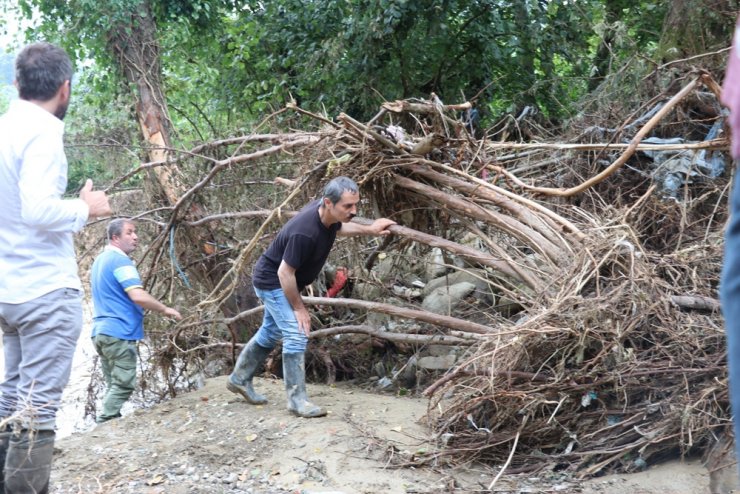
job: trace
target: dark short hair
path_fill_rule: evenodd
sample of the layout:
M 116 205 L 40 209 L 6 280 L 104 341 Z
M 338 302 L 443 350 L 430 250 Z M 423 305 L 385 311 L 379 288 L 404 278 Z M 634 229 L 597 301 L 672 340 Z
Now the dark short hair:
M 15 78 L 20 98 L 24 100 L 32 100 L 47 101 L 53 98 L 64 82 L 71 79 L 73 73 L 71 60 L 64 50 L 52 44 L 43 42 L 26 45 L 17 56 L 15 64 Z
M 332 204 L 337 204 L 344 192 L 350 192 L 354 194 L 358 194 L 358 186 L 353 180 L 345 176 L 340 176 L 331 180 L 324 188 L 323 197 L 329 199 Z
M 112 240 L 114 236 L 121 237 L 125 224 L 134 224 L 133 220 L 126 218 L 116 218 L 109 223 L 107 227 L 107 237 L 108 241 Z

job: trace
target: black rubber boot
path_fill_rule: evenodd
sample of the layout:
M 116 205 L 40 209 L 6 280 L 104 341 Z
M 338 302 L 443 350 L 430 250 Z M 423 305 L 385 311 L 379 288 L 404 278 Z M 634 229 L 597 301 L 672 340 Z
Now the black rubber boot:
M 295 415 L 306 418 L 320 417 L 328 414 L 326 410 L 308 401 L 305 383 L 305 353 L 283 353 L 283 371 L 288 400 L 287 405 L 288 410 Z
M 26 493 L 31 494 L 47 494 L 49 489 L 49 481 L 51 469 L 55 435 L 54 431 L 43 431 L 23 430 L 18 434 L 13 434 L 10 438 L 5 464 L 4 474 L 5 478 L 5 494 L 12 494 Z
M 229 377 L 226 386 L 229 391 L 243 396 L 248 403 L 256 405 L 264 404 L 268 401 L 266 397 L 256 392 L 253 387 L 252 380 L 257 371 L 267 358 L 271 350 L 258 345 L 253 338 L 248 343 L 238 357 L 234 370 Z

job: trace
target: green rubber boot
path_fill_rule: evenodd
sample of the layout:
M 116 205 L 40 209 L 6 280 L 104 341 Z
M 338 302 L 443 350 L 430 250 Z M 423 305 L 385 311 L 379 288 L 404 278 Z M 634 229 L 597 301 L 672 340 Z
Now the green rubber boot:
M 252 384 L 252 380 L 257 371 L 267 358 L 271 350 L 258 345 L 252 338 L 238 357 L 234 370 L 229 377 L 226 386 L 229 391 L 243 396 L 248 403 L 255 405 L 259 405 L 267 403 L 267 398 L 255 391 Z
M 305 353 L 283 353 L 283 372 L 287 394 L 287 407 L 289 411 L 295 415 L 306 418 L 320 417 L 328 414 L 326 410 L 308 401 L 306 393 L 305 378 Z

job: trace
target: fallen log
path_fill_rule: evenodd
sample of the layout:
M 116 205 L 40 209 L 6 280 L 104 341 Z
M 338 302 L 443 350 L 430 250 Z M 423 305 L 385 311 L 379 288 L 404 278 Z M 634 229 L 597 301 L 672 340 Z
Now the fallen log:
M 440 206 L 456 211 L 464 217 L 475 218 L 486 222 L 492 225 L 520 241 L 534 251 L 540 253 L 555 266 L 564 260 L 563 251 L 553 244 L 540 234 L 512 217 L 500 214 L 459 197 L 453 196 L 437 189 L 398 175 L 395 179 L 397 185 L 414 192 L 430 200 L 430 198 Z
M 536 291 L 540 290 L 542 284 L 530 269 L 506 260 L 498 259 L 482 251 L 436 236 L 398 225 L 392 225 L 389 229 L 393 235 L 399 235 L 432 247 L 437 247 L 446 251 L 464 258 L 471 262 L 485 267 L 489 267 L 514 279 L 520 281 Z M 369 220 L 354 217 L 353 221 L 364 224 L 371 224 Z
M 536 276 L 529 270 L 515 263 L 496 258 L 485 252 L 433 235 L 399 225 L 392 225 L 389 229 L 392 234 L 402 236 L 431 247 L 437 247 L 450 253 L 461 257 L 475 264 L 490 268 L 523 283 L 536 290 L 541 287 Z M 249 219 L 271 217 L 275 211 L 269 210 L 235 212 L 211 215 L 192 222 L 184 223 L 190 226 L 197 226 L 207 222 L 233 218 L 242 218 Z M 281 211 L 276 216 L 289 218 L 298 213 L 294 211 Z M 364 218 L 354 217 L 353 222 L 367 225 L 373 222 Z
M 496 331 L 491 327 L 457 318 L 433 313 L 428 311 L 400 307 L 389 304 L 377 302 L 372 302 L 354 299 L 319 297 L 305 297 L 301 297 L 306 305 L 318 305 L 344 307 L 356 309 L 360 309 L 388 314 L 406 319 L 410 319 L 448 328 L 454 330 L 477 334 L 487 335 L 496 334 Z
M 386 331 L 365 325 L 349 325 L 321 329 L 313 331 L 309 334 L 309 338 L 323 338 L 343 334 L 364 334 L 397 343 L 405 343 L 417 345 L 427 345 L 432 344 L 436 345 L 463 346 L 473 345 L 480 340 L 476 337 L 468 337 L 464 338 L 445 335 L 435 335 L 417 334 L 397 333 Z
M 691 310 L 720 311 L 720 305 L 719 301 L 713 298 L 701 296 L 687 296 L 689 295 L 679 296 L 675 295 L 670 297 L 671 303 L 681 308 Z
M 496 206 L 505 211 L 544 237 L 558 248 L 571 249 L 559 232 L 560 229 L 552 219 L 544 215 L 538 214 L 524 205 L 509 198 L 489 188 L 440 173 L 428 167 L 412 163 L 405 167 L 415 174 L 433 181 L 441 185 L 446 186 L 463 193 L 490 201 Z

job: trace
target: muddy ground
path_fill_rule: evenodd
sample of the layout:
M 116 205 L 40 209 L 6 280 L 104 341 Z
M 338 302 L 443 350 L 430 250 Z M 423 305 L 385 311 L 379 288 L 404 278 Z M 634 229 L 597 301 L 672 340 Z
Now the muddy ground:
M 398 468 L 400 464 L 436 446 L 422 420 L 427 406 L 425 399 L 366 391 L 347 385 L 309 385 L 309 395 L 331 413 L 321 419 L 299 419 L 286 412 L 282 380 L 255 378 L 256 387 L 271 400 L 265 406 L 252 406 L 225 389 L 225 377 L 206 380 L 204 387 L 148 409 L 134 410 L 120 419 L 58 439 L 52 478 L 52 493 L 138 493 L 146 494 L 225 493 L 416 493 L 479 492 L 526 493 L 574 492 L 588 494 L 695 494 L 708 492 L 708 474 L 698 461 L 676 461 L 636 474 L 593 479 L 585 482 L 554 474 L 535 476 L 501 476 L 491 491 L 487 490 L 499 470 L 473 465 L 453 467 Z

